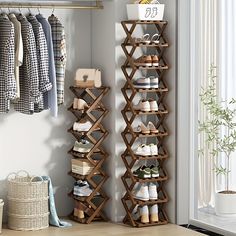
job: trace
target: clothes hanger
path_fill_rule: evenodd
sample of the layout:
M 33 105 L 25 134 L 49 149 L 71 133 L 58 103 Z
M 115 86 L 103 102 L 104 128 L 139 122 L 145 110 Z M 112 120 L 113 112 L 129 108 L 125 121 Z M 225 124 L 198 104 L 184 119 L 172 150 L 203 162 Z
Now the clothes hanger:
M 39 6 L 37 9 L 38 10 L 38 14 L 41 15 L 40 8 Z
M 54 16 L 55 9 L 53 5 L 52 7 L 52 11 L 51 16 Z
M 19 8 L 18 7 L 19 13 L 20 17 L 22 15 L 21 8 L 21 4 Z
M 32 16 L 32 11 L 31 13 L 30 7 L 28 7 L 29 15 L 30 16 Z

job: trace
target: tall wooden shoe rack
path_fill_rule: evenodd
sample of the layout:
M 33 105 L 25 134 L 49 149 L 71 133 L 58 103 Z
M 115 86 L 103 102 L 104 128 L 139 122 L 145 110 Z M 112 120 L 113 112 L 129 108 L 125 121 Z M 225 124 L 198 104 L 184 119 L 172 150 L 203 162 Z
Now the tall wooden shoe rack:
M 164 100 L 166 95 L 168 92 L 168 88 L 164 78 L 164 74 L 168 70 L 168 66 L 163 56 L 164 52 L 168 45 L 163 33 L 167 25 L 167 21 L 123 21 L 122 24 L 127 36 L 122 45 L 123 50 L 126 56 L 126 60 L 122 68 L 126 81 L 125 86 L 121 89 L 127 103 L 122 111 L 122 114 L 126 123 L 126 127 L 122 134 L 122 136 L 126 145 L 126 149 L 122 155 L 123 161 L 127 169 L 125 173 L 122 177 L 122 180 L 127 191 L 122 199 L 122 202 L 126 211 L 126 215 L 123 221 L 125 224 L 129 224 L 134 227 L 141 227 L 168 224 L 168 219 L 163 206 L 168 202 L 168 196 L 164 189 L 164 186 L 168 176 L 164 166 L 164 162 L 168 157 L 168 153 L 163 143 L 164 139 L 168 134 L 165 124 L 165 120 L 168 110 Z M 134 166 L 142 160 L 155 160 L 159 163 L 160 171 L 160 178 L 140 179 L 133 175 Z M 154 25 L 160 36 L 160 42 L 157 44 L 153 43 L 149 44 L 135 42 L 132 35 L 138 25 Z M 133 85 L 133 80 L 137 71 L 145 69 L 145 72 L 151 70 L 155 72 L 159 79 L 159 88 L 153 89 L 136 89 Z M 155 49 L 159 58 L 159 66 L 141 66 L 136 66 L 134 62 L 134 54 L 136 49 L 141 47 L 151 47 Z M 158 112 L 146 112 L 138 111 L 133 108 L 133 101 L 136 95 L 139 94 L 145 95 L 149 93 L 156 95 L 159 108 Z M 159 222 L 142 223 L 140 220 L 135 219 L 132 213 L 137 205 L 142 206 L 146 205 L 151 206 L 158 203 L 159 217 Z M 135 199 L 132 193 L 135 187 L 136 183 L 157 183 L 158 200 L 143 201 Z M 155 124 L 160 133 L 155 134 L 141 134 L 134 131 L 132 125 L 138 116 L 155 116 L 157 123 Z M 139 156 L 134 154 L 133 147 L 135 142 L 141 138 L 149 139 L 150 138 L 155 139 L 158 146 L 158 156 Z
M 101 122 L 108 113 L 108 111 L 102 102 L 103 97 L 108 93 L 109 89 L 108 87 L 94 88 L 84 88 L 70 87 L 70 89 L 74 94 L 76 98 L 82 99 L 86 101 L 89 105 L 89 109 L 81 110 L 73 109 L 73 105 L 67 110 L 71 111 L 77 119 L 77 122 L 83 119 L 87 119 L 93 124 L 89 131 L 85 132 L 78 132 L 73 130 L 73 127 L 68 130 L 78 141 L 85 139 L 94 144 L 93 148 L 91 149 L 89 153 L 81 153 L 73 151 L 73 147 L 68 153 L 75 159 L 84 160 L 88 160 L 94 168 L 92 170 L 88 175 L 82 175 L 76 174 L 71 171 L 68 174 L 73 177 L 76 181 L 81 180 L 86 180 L 89 184 L 92 187 L 93 191 L 91 195 L 87 197 L 79 197 L 74 195 L 72 190 L 68 195 L 74 199 L 76 206 L 83 210 L 85 218 L 81 218 L 74 216 L 74 211 L 71 213 L 70 218 L 75 221 L 88 224 L 96 220 L 107 220 L 105 216 L 102 212 L 103 207 L 108 200 L 109 199 L 106 194 L 102 189 L 102 187 L 108 178 L 107 174 L 102 170 L 102 166 L 107 158 L 109 154 L 102 148 L 102 144 L 104 140 L 108 135 L 108 131 L 104 127 Z

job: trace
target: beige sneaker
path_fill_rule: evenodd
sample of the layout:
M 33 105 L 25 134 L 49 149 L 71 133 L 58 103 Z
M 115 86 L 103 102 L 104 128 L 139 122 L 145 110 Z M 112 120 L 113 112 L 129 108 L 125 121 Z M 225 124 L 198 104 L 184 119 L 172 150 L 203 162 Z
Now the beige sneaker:
M 77 109 L 79 110 L 83 110 L 89 108 L 88 104 L 82 99 L 78 99 L 77 102 Z
M 159 66 L 159 59 L 157 55 L 153 55 L 151 56 L 152 60 L 152 65 L 155 66 Z
M 134 131 L 139 133 L 146 134 L 150 134 L 150 131 L 148 127 L 146 127 L 141 121 L 140 125 L 137 125 L 139 126 L 135 128 Z
M 136 66 L 152 66 L 152 57 L 149 55 L 146 55 L 142 56 L 135 60 L 134 63 Z
M 89 121 L 83 120 L 78 121 L 80 122 L 75 122 L 73 125 L 73 130 L 75 131 L 82 132 L 86 132 L 90 130 L 92 126 L 92 123 Z
M 150 106 L 150 110 L 153 111 L 158 111 L 158 106 L 157 101 L 156 101 L 152 99 L 150 99 L 149 102 Z
M 75 208 L 74 209 L 74 216 L 80 218 L 80 219 L 84 219 L 85 217 L 84 212 L 82 210 Z
M 150 221 L 153 222 L 158 222 L 159 221 L 158 210 L 158 205 L 156 204 L 150 207 L 150 212 L 149 210 L 150 214 Z
M 152 122 L 149 122 L 148 124 L 148 128 L 152 134 L 153 132 L 154 134 L 159 133 L 159 131 Z
M 148 223 L 149 223 L 149 210 L 147 205 L 146 205 L 142 207 L 140 207 L 141 222 L 141 223 L 145 223 L 143 224 Z
M 138 111 L 145 111 L 143 112 L 147 111 L 151 111 L 151 109 L 149 101 L 144 100 L 140 100 L 138 104 L 136 105 L 134 105 L 134 109 Z

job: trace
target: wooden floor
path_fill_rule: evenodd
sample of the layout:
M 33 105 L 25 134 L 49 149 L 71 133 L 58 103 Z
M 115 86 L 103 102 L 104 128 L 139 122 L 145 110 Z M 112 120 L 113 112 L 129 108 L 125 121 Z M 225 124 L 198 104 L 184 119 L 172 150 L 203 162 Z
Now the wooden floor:
M 169 225 L 144 228 L 134 228 L 119 224 L 105 223 L 93 223 L 89 225 L 85 225 L 77 224 L 73 223 L 73 227 L 71 227 L 66 229 L 62 229 L 51 227 L 45 230 L 30 232 L 24 232 L 8 230 L 9 229 L 3 229 L 1 236 L 138 236 L 194 236 L 203 235 L 193 231 L 188 230 L 182 227 L 170 224 Z

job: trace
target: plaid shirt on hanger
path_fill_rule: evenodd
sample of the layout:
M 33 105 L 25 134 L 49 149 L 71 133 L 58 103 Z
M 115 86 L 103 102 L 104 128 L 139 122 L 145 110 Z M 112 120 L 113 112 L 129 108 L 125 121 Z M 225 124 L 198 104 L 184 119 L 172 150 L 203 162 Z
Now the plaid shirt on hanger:
M 23 60 L 23 64 L 20 68 L 20 88 L 21 94 L 20 99 L 15 105 L 15 110 L 25 114 L 34 114 L 34 103 L 39 103 L 42 99 L 42 95 L 39 90 L 39 81 L 38 64 L 36 46 L 35 38 L 32 26 L 27 20 L 26 17 L 21 14 L 17 18 L 21 24 L 23 44 L 24 56 Z
M 56 16 L 52 15 L 48 18 L 48 20 L 51 26 L 52 32 L 52 36 L 54 51 L 55 64 L 56 68 L 57 86 L 57 91 L 58 105 L 60 105 L 64 103 L 64 82 L 65 78 L 66 58 L 66 47 L 65 32 L 64 27 Z
M 1 34 L 0 41 L 0 113 L 5 113 L 9 111 L 10 109 L 10 100 L 14 100 L 17 96 L 16 82 L 14 72 L 15 61 L 14 42 L 14 26 L 10 20 L 8 18 L 6 14 L 1 14 L 0 17 L 0 30 Z
M 52 89 L 52 85 L 49 80 L 49 60 L 47 44 L 44 32 L 42 26 L 38 21 L 35 16 L 34 16 L 30 14 L 27 18 L 28 20 L 32 25 L 34 33 L 36 45 L 38 63 L 39 81 L 39 89 L 42 94 Z M 38 103 L 40 104 L 35 104 L 35 108 L 34 111 L 37 112 L 44 110 L 44 108 L 43 99 Z

